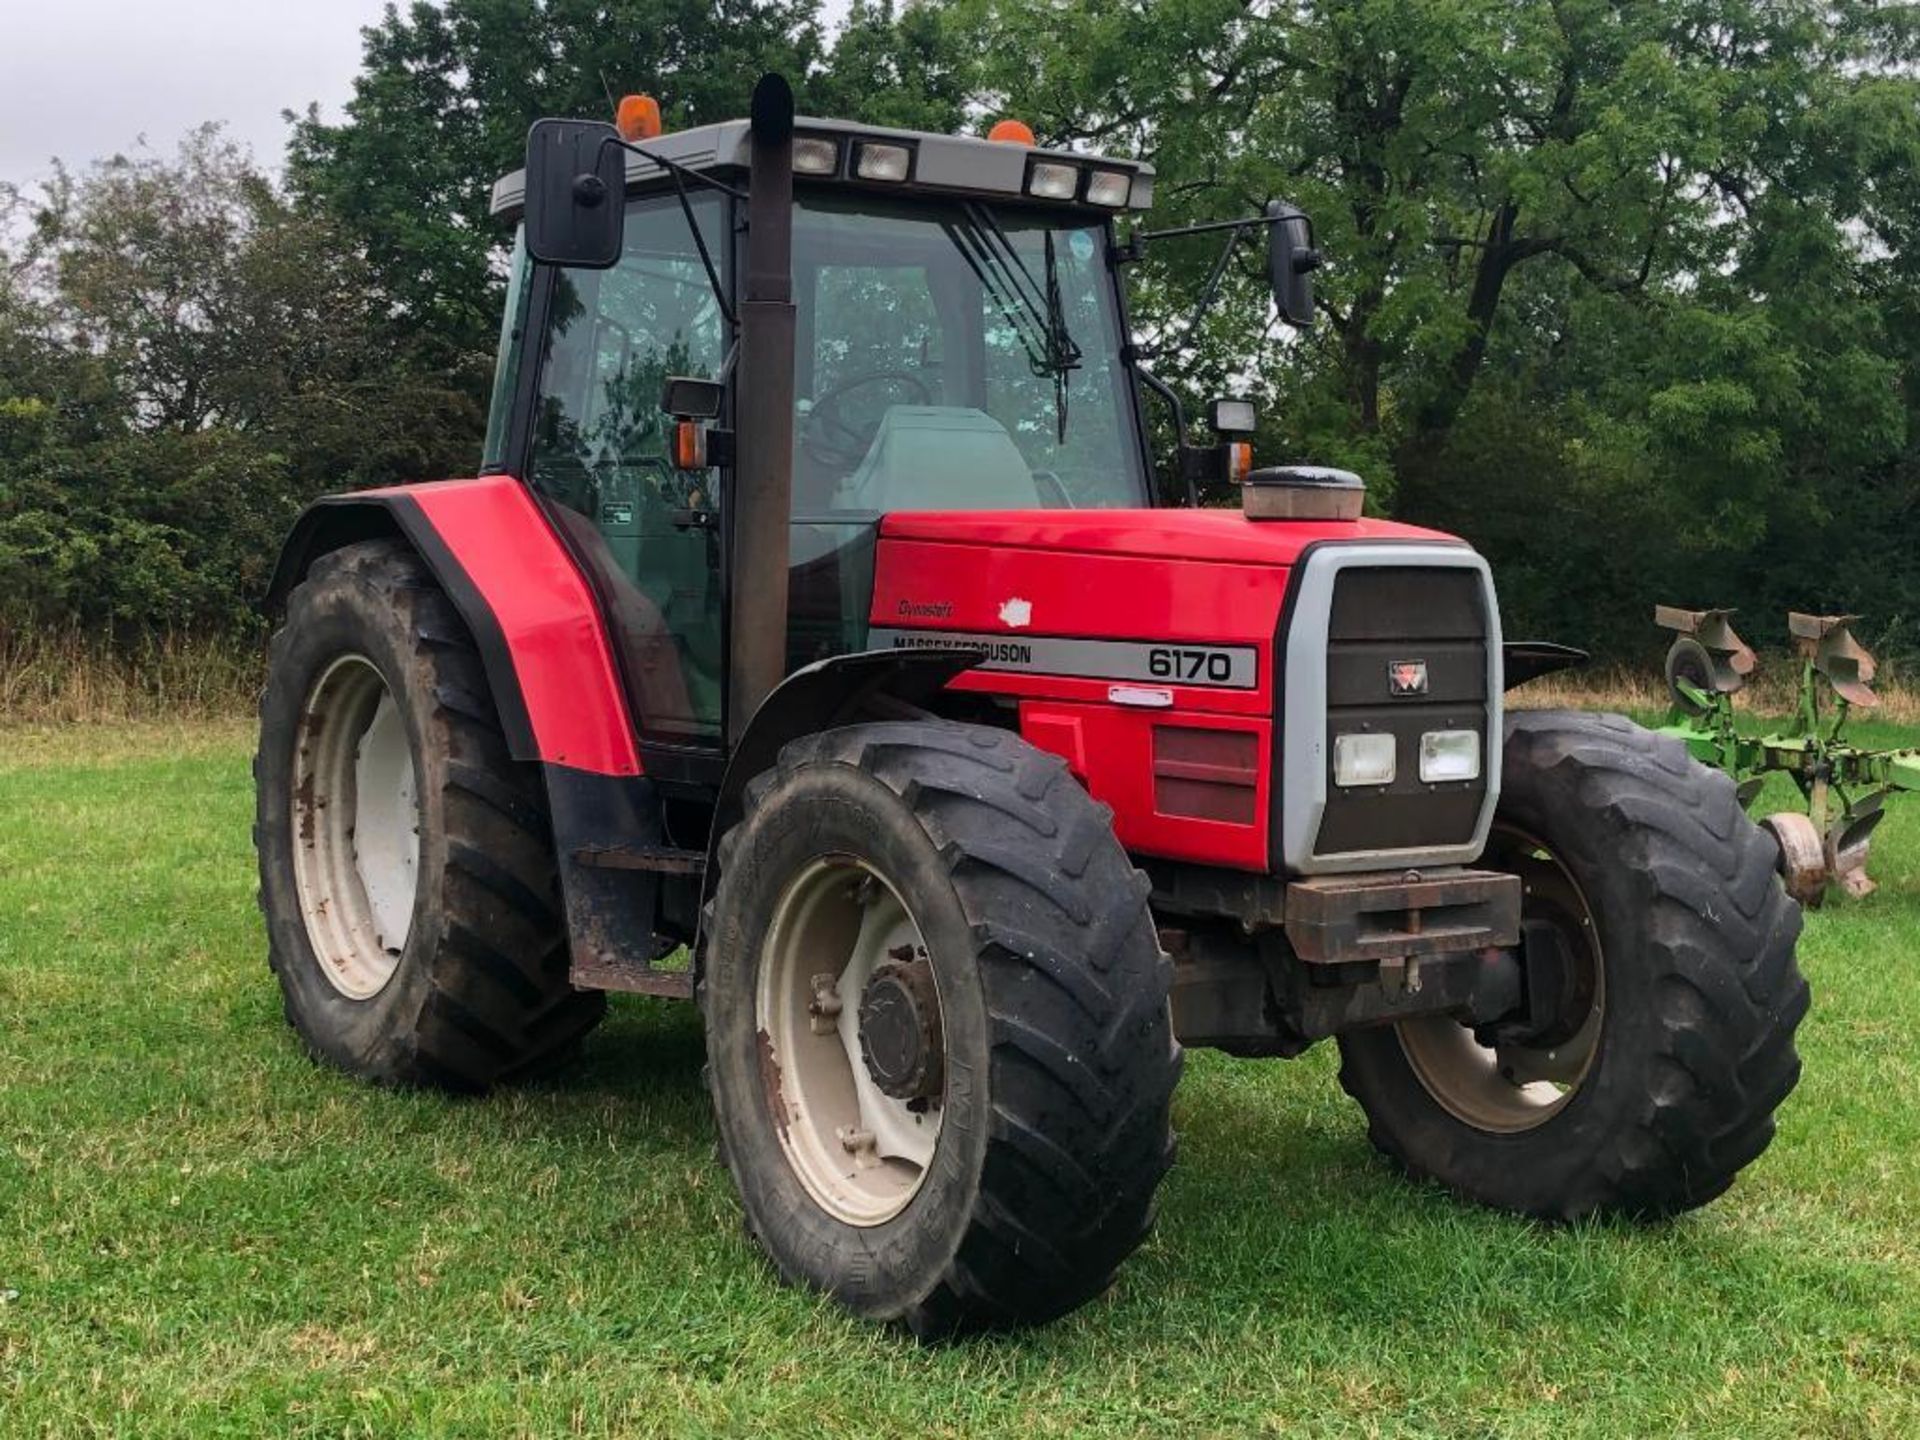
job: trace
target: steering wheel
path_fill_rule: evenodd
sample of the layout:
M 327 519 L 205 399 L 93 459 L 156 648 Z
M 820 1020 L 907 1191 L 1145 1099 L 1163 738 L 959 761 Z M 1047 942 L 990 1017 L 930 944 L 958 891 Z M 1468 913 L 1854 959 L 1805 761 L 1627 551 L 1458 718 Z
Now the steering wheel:
M 845 398 L 855 392 L 882 385 L 893 385 L 912 393 L 908 403 L 925 404 L 930 402 L 933 392 L 921 378 L 907 372 L 883 371 L 857 376 L 827 390 L 814 403 L 802 430 L 801 445 L 810 458 L 820 464 L 848 472 L 858 465 L 870 448 L 885 412 L 866 426 L 847 419 L 840 409 Z

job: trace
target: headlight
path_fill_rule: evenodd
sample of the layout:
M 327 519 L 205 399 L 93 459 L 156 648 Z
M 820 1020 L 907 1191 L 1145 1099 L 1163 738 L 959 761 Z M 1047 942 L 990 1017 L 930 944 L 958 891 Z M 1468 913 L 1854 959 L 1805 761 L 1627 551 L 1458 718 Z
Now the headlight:
M 796 173 L 810 175 L 833 175 L 837 173 L 839 162 L 839 146 L 835 140 L 819 137 L 799 136 L 794 139 L 792 149 L 792 168 Z
M 1344 787 L 1391 784 L 1396 776 L 1396 743 L 1393 734 L 1373 733 L 1345 733 L 1337 736 L 1334 743 L 1334 778 L 1337 785 Z
M 1129 172 L 1096 170 L 1091 173 L 1087 185 L 1086 199 L 1089 203 L 1112 208 L 1124 207 L 1129 199 L 1132 177 Z
M 1481 771 L 1480 737 L 1475 730 L 1448 730 L 1423 733 L 1421 737 L 1419 771 L 1421 781 L 1425 783 L 1459 782 L 1477 779 Z
M 1028 180 L 1028 193 L 1043 199 L 1070 201 L 1075 198 L 1079 181 L 1079 169 L 1073 165 L 1047 162 L 1038 162 L 1032 165 Z

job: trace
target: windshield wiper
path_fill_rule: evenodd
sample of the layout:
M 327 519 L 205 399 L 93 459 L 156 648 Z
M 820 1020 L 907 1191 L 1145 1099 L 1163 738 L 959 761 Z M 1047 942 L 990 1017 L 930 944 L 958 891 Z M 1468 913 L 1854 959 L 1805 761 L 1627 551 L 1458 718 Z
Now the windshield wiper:
M 945 222 L 943 228 L 1021 343 L 1035 377 L 1054 381 L 1057 439 L 1064 444 L 1067 428 L 1067 383 L 1069 374 L 1080 366 L 1083 355 L 1066 326 L 1060 289 L 1053 231 L 1043 232 L 1044 282 L 1034 276 L 989 208 L 974 201 L 963 206 L 965 223 Z

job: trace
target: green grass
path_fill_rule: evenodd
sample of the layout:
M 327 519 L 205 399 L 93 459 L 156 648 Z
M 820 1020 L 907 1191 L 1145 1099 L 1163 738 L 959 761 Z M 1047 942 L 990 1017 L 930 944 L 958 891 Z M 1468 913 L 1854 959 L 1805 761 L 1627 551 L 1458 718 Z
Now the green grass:
M 549 1084 L 476 1103 L 373 1090 L 311 1066 L 282 1022 L 253 905 L 245 730 L 0 733 L 0 1434 L 126 1434 L 974 1434 L 1909 1435 L 1920 1430 L 1920 802 L 1895 808 L 1875 850 L 1881 894 L 1813 917 L 1801 952 L 1817 998 L 1801 1039 L 1807 1070 L 1773 1148 L 1719 1203 L 1668 1226 L 1552 1229 L 1472 1210 L 1399 1180 L 1374 1158 L 1323 1050 L 1290 1065 L 1193 1054 L 1175 1112 L 1183 1143 L 1156 1233 L 1107 1299 L 1042 1332 L 927 1351 L 776 1283 L 744 1238 L 699 1086 L 700 1034 L 684 1010 L 623 1000 L 575 1067 Z

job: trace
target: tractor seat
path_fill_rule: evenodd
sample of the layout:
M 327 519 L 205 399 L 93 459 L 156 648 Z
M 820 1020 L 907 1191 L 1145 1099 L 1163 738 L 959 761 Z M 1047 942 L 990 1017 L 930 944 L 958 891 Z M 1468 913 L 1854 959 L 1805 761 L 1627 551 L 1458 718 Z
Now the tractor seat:
M 1028 464 L 1006 429 L 986 413 L 975 408 L 897 405 L 888 408 L 864 459 L 839 487 L 834 504 L 835 510 L 877 511 L 1036 509 L 1044 504 Z

